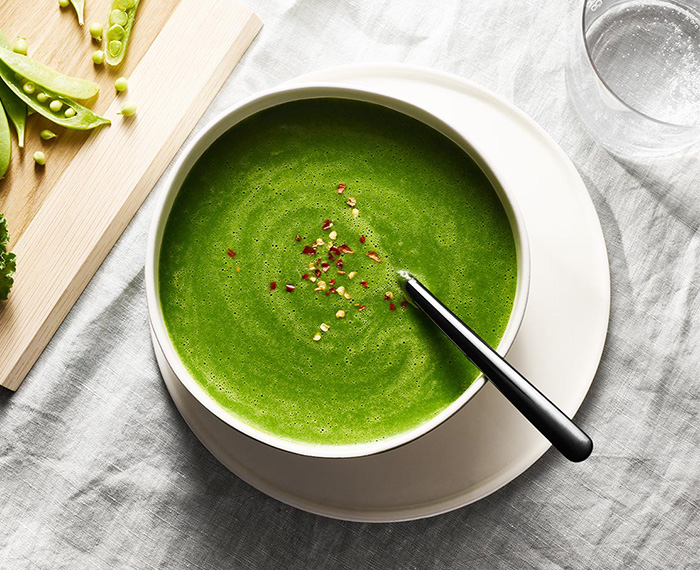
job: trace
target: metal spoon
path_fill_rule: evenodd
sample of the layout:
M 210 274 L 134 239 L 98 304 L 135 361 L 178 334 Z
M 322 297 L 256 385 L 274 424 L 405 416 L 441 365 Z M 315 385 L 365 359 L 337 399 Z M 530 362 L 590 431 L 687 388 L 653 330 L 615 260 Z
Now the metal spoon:
M 582 461 L 589 457 L 593 448 L 593 441 L 576 424 L 472 330 L 446 307 L 423 285 L 406 271 L 400 271 L 400 281 L 403 289 L 412 303 L 426 314 L 442 331 L 495 386 L 567 459 L 576 462 Z

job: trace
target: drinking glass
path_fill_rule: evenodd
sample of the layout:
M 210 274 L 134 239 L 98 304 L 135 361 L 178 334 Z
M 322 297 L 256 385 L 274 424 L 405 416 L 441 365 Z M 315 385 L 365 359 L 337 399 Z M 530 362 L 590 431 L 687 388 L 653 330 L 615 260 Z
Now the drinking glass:
M 632 158 L 664 155 L 688 149 L 700 141 L 700 0 L 585 0 L 582 17 L 566 71 L 566 82 L 570 100 L 585 127 L 602 145 L 615 154 Z

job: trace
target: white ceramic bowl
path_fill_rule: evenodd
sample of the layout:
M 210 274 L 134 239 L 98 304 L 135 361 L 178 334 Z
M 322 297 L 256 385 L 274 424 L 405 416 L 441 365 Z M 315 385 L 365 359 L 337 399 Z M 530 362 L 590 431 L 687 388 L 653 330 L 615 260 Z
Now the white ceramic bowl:
M 469 142 L 467 133 L 458 130 L 422 109 L 398 99 L 370 91 L 322 84 L 280 88 L 248 98 L 220 115 L 194 138 L 180 156 L 173 168 L 166 183 L 167 189 L 156 208 L 149 236 L 145 268 L 146 289 L 150 321 L 157 350 L 161 353 L 183 386 L 215 417 L 242 433 L 260 442 L 292 453 L 314 457 L 337 458 L 359 457 L 383 452 L 405 444 L 431 431 L 463 407 L 487 381 L 482 375 L 455 401 L 430 420 L 409 431 L 375 442 L 341 445 L 326 445 L 305 443 L 281 438 L 252 427 L 232 414 L 210 397 L 188 372 L 177 354 L 166 329 L 160 302 L 158 280 L 159 256 L 164 229 L 177 193 L 191 168 L 211 144 L 236 124 L 259 111 L 284 103 L 297 100 L 328 97 L 357 100 L 377 104 L 395 110 L 420 121 L 446 136 L 463 149 L 479 166 L 491 182 L 501 201 L 508 216 L 515 239 L 518 269 L 515 299 L 509 321 L 497 350 L 501 355 L 505 355 L 513 343 L 523 318 L 527 301 L 530 277 L 530 256 L 526 230 L 522 217 L 512 195 L 501 181 L 497 166 L 493 164 Z

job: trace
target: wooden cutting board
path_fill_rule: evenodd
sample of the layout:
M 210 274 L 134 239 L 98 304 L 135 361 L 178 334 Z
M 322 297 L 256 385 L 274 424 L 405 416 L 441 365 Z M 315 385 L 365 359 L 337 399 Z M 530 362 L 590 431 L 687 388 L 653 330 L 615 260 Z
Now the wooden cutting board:
M 35 114 L 28 118 L 25 149 L 17 148 L 13 132 L 13 154 L 9 172 L 0 182 L 0 210 L 7 218 L 12 240 L 11 249 L 17 256 L 16 281 L 8 301 L 0 303 L 0 385 L 16 390 L 111 248 L 260 29 L 261 21 L 248 9 L 234 0 L 141 0 L 126 59 L 120 68 L 93 65 L 90 54 L 99 47 L 89 38 L 88 25 L 94 21 L 106 22 L 112 0 L 86 0 L 85 26 L 79 27 L 73 8 L 60 9 L 56 0 L 33 0 L 29 8 L 25 0 L 2 0 L 0 27 L 12 44 L 17 36 L 27 37 L 30 56 L 64 73 L 93 80 L 100 86 L 99 98 L 90 107 L 113 121 L 111 126 L 88 132 L 66 131 Z M 126 100 L 138 103 L 138 115 L 127 119 L 116 114 Z M 116 78 L 123 75 L 130 79 L 128 92 L 117 95 L 113 85 Z M 47 155 L 44 169 L 35 165 L 31 155 L 39 149 Z M 38 133 L 48 127 L 59 135 L 58 139 L 43 142 Z

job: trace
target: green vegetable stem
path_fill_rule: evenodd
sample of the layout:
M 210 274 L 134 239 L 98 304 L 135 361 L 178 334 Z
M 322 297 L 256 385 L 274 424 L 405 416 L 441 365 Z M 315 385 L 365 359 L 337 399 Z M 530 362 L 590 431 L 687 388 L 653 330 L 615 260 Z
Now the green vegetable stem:
M 4 108 L 0 103 L 0 179 L 4 176 L 9 167 L 11 156 L 11 141 L 9 125 Z

